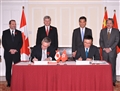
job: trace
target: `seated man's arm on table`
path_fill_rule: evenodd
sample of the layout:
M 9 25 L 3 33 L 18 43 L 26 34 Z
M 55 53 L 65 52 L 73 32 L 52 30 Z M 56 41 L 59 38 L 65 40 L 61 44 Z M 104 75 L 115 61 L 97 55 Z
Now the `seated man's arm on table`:
M 81 52 L 80 48 L 77 48 L 76 57 L 75 55 L 75 60 L 82 60 L 81 54 L 80 50 Z
M 54 51 L 56 51 L 54 47 L 50 47 L 48 51 L 49 52 L 48 55 L 49 53 L 48 58 L 50 58 L 51 60 L 55 60 L 55 58 L 54 57 L 56 52 Z
M 33 62 L 34 61 L 38 61 L 37 54 L 37 49 L 35 45 L 32 50 L 31 57 L 31 61 Z

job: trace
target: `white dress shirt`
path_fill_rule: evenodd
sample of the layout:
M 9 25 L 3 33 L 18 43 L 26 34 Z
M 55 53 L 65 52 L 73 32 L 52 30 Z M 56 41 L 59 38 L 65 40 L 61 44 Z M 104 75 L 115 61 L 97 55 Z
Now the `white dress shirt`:
M 107 30 L 107 34 L 109 32 L 111 35 L 112 28 L 108 29 Z
M 90 49 L 89 47 L 87 51 L 89 52 L 89 48 Z M 85 47 L 85 51 L 86 53 L 86 49 Z
M 47 57 L 47 50 L 42 50 L 42 56 L 41 61 L 45 61 L 45 60 Z
M 10 29 L 11 34 L 12 36 L 12 31 L 15 36 L 15 30 Z
M 45 26 L 45 27 L 46 32 L 48 27 L 48 32 L 50 30 L 50 26 Z
M 48 56 L 47 51 L 47 49 L 43 50 L 42 51 L 42 56 L 41 61 L 45 61 L 46 58 L 47 60 L 47 54 Z M 52 57 L 48 57 L 50 58 L 50 61 L 52 61 Z
M 82 40 L 83 42 L 85 31 L 85 27 L 83 28 L 80 27 L 80 31 Z M 83 34 L 83 39 L 82 37 Z

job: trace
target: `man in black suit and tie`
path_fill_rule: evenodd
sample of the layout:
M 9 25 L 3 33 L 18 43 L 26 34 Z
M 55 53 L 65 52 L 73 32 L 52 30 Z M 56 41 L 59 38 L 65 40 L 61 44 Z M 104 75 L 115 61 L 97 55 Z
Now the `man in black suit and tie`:
M 44 20 L 44 26 L 38 28 L 36 41 L 36 45 L 39 45 L 44 37 L 49 37 L 51 40 L 51 45 L 49 46 L 53 46 L 56 50 L 58 47 L 58 37 L 57 28 L 50 25 L 51 24 L 51 20 L 50 16 L 45 16 L 43 20 Z
M 75 29 L 74 28 L 72 39 L 72 56 L 75 57 L 77 51 L 76 51 L 78 47 L 81 47 L 79 46 L 83 45 L 84 36 L 89 35 L 93 36 L 92 35 L 92 30 L 86 27 L 85 28 L 87 20 L 86 17 L 82 16 L 79 18 L 79 23 L 80 27 Z
M 22 39 L 22 35 L 20 31 L 16 29 L 16 21 L 14 20 L 10 20 L 9 22 L 9 26 L 10 28 L 4 31 L 3 32 L 2 39 L 2 43 L 4 50 L 4 55 L 6 67 L 6 79 L 8 84 L 6 85 L 9 87 L 10 87 L 11 79 L 11 74 L 12 62 L 14 62 L 14 64 L 20 62 L 20 50 L 22 46 L 22 42 L 23 44 Z
M 80 48 L 79 46 L 77 50 L 75 59 L 80 61 L 85 60 L 89 61 L 94 60 L 100 60 L 100 56 L 99 51 L 97 47 L 93 45 L 93 40 L 92 36 L 88 35 L 86 36 L 84 36 L 84 41 L 82 46 L 81 44 Z
M 46 38 L 42 39 L 42 43 L 39 43 L 39 45 L 36 45 L 33 49 L 31 55 L 32 60 L 33 62 L 36 61 L 50 61 L 54 60 L 55 52 L 55 48 L 51 46 L 50 47 L 51 41 L 52 40 L 48 37 L 44 37 Z
M 102 29 L 100 33 L 100 40 L 99 38 L 100 47 L 102 47 L 103 51 L 102 52 L 103 60 L 105 60 L 111 64 L 112 66 L 112 72 L 113 80 L 113 84 L 115 87 L 116 77 L 116 56 L 117 58 L 116 46 L 118 45 L 119 39 L 119 30 L 114 28 L 113 27 L 114 22 L 112 18 L 108 18 L 107 23 L 106 21 L 107 25 L 107 28 Z

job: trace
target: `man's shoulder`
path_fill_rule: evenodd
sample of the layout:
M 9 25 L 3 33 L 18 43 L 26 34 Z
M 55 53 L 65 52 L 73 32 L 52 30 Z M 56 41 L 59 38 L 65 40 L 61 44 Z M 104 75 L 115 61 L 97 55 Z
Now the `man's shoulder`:
M 15 32 L 20 33 L 21 33 L 21 31 L 16 29 Z
M 116 28 L 112 28 L 113 31 L 118 32 L 120 31 Z
M 42 27 L 38 27 L 38 31 L 40 29 L 44 29 L 46 27 L 44 26 L 40 26 Z
M 97 50 L 100 49 L 96 46 L 94 45 L 91 45 L 92 48 L 96 50 L 97 48 Z
M 80 28 L 76 28 L 72 31 L 75 32 L 79 32 L 80 30 Z
M 2 31 L 5 33 L 11 31 L 9 30 L 11 29 L 7 29 Z
M 50 50 L 54 51 L 55 49 L 55 47 L 51 46 L 50 47 L 49 45 L 48 50 Z
M 91 29 L 87 27 L 85 27 L 86 30 L 91 31 Z
M 33 48 L 33 50 L 40 50 L 41 48 L 41 46 L 39 45 L 35 45 Z
M 102 33 L 104 30 L 107 30 L 107 28 L 105 28 L 101 29 Z
M 51 29 L 58 29 L 54 26 L 50 26 Z

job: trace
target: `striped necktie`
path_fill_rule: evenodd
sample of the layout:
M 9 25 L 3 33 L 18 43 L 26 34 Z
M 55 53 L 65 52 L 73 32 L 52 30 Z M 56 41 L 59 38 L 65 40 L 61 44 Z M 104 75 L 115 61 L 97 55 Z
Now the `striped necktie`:
M 88 48 L 87 47 L 85 52 L 86 54 L 86 59 L 88 56 Z

